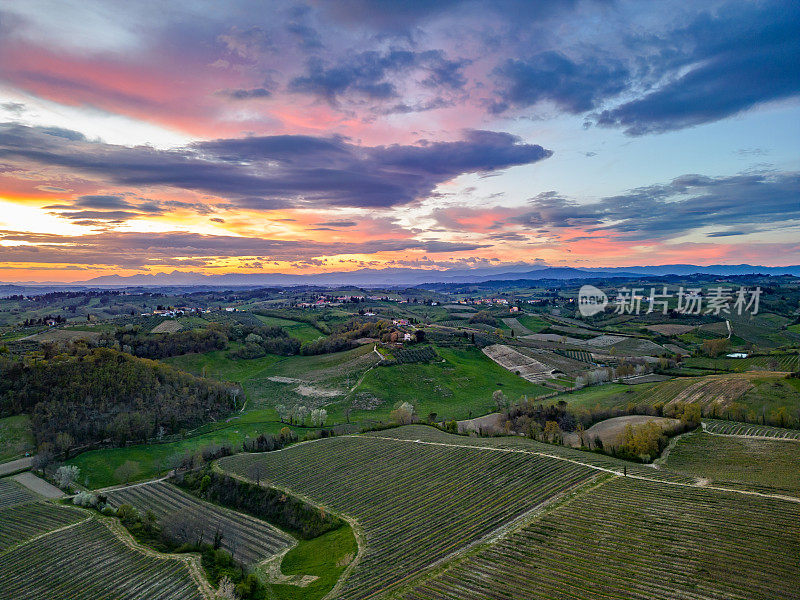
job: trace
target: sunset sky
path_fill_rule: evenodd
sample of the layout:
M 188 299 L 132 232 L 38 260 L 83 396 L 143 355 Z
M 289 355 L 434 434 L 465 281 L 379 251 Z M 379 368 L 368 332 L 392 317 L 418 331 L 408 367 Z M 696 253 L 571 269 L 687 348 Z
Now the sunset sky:
M 81 281 L 100 275 L 188 271 L 202 273 L 315 272 L 369 268 L 464 268 L 527 263 L 582 267 L 670 264 L 800 264 L 800 2 L 655 2 L 541 0 L 404 2 L 349 0 L 327 2 L 26 0 L 0 3 L 0 281 Z

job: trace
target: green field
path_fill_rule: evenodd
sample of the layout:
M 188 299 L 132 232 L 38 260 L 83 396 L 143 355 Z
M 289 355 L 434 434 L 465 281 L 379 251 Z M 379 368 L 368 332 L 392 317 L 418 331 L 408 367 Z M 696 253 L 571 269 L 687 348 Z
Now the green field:
M 311 341 L 323 336 L 323 333 L 314 327 L 306 323 L 270 316 L 256 315 L 256 317 L 266 325 L 280 327 L 286 331 L 290 335 L 298 339 L 302 342 Z
M 504 599 L 548 600 L 579 599 L 672 600 L 679 598 L 741 600 L 788 600 L 796 598 L 800 580 L 796 559 L 800 554 L 800 504 L 621 478 L 615 478 L 573 498 L 495 544 L 490 545 L 445 568 L 395 597 L 407 600 L 489 600 Z
M 432 563 L 494 531 L 547 500 L 592 479 L 594 473 L 587 467 L 524 453 L 496 451 L 482 448 L 434 446 L 410 441 L 363 436 L 330 438 L 290 447 L 278 452 L 234 456 L 222 459 L 217 463 L 222 469 L 245 477 L 251 464 L 257 462 L 267 466 L 267 483 L 320 503 L 329 510 L 356 518 L 363 530 L 366 543 L 365 555 L 344 583 L 340 598 L 366 598 L 404 581 Z
M 525 314 L 519 314 L 515 316 L 519 323 L 532 332 L 537 333 L 549 327 L 549 323 L 538 316 Z
M 274 583 L 268 586 L 275 600 L 317 600 L 323 597 L 331 590 L 358 552 L 358 546 L 351 527 L 345 525 L 311 540 L 302 540 L 284 556 L 280 566 L 281 573 L 286 576 L 303 575 L 314 576 L 318 578 L 305 587 L 287 584 L 282 585 Z
M 35 441 L 31 427 L 30 418 L 26 415 L 17 415 L 0 419 L 0 462 L 7 461 L 22 456 L 26 453 L 35 449 Z
M 800 369 L 800 356 L 796 353 L 790 354 L 779 354 L 756 356 L 741 359 L 722 357 L 717 358 L 701 357 L 688 357 L 683 359 L 683 366 L 690 368 L 699 368 L 718 371 L 740 372 L 754 370 L 791 372 Z
M 492 401 L 492 393 L 500 388 L 514 402 L 524 395 L 532 397 L 552 392 L 545 387 L 528 382 L 496 364 L 475 348 L 462 349 L 436 348 L 441 360 L 422 364 L 405 364 L 374 368 L 369 372 L 353 394 L 352 402 L 355 406 L 376 404 L 377 408 L 371 411 L 354 409 L 351 419 L 387 419 L 388 413 L 397 402 L 409 402 L 417 406 L 417 413 L 422 419 L 432 412 L 437 413 L 439 419 L 461 419 L 486 414 L 495 410 Z
M 494 410 L 491 398 L 494 391 L 501 388 L 509 398 L 516 400 L 524 395 L 536 396 L 550 392 L 547 388 L 528 382 L 497 365 L 476 348 L 457 349 L 435 348 L 440 358 L 430 363 L 401 364 L 374 367 L 380 359 L 370 344 L 349 351 L 314 356 L 266 357 L 252 360 L 230 359 L 221 351 L 175 357 L 164 361 L 189 372 L 241 383 L 247 394 L 249 408 L 270 409 L 278 403 L 288 405 L 325 406 L 329 415 L 328 424 L 345 422 L 345 409 L 350 409 L 350 421 L 387 421 L 396 403 L 407 401 L 415 405 L 421 418 L 434 411 L 442 418 L 460 419 L 485 414 Z
M 716 435 L 700 432 L 695 432 L 681 437 L 669 454 L 665 464 L 668 468 L 693 476 L 710 480 L 712 484 L 730 487 L 739 487 L 772 493 L 788 494 L 800 497 L 800 442 L 793 441 L 752 439 Z
M 175 442 L 129 446 L 124 448 L 114 448 L 95 450 L 82 453 L 68 460 L 67 464 L 76 465 L 81 469 L 78 482 L 90 488 L 95 489 L 123 483 L 115 475 L 115 471 L 127 461 L 135 462 L 139 468 L 139 472 L 132 480 L 145 480 L 162 475 L 174 467 L 176 461 L 188 453 L 193 453 L 210 444 L 232 444 L 236 450 L 247 437 L 254 438 L 261 433 L 276 434 L 286 425 L 279 422 L 272 410 L 272 420 L 261 420 L 268 411 L 257 410 L 245 413 L 238 419 L 225 424 L 225 428 L 208 433 L 191 437 Z M 301 431 L 296 428 L 291 428 L 295 431 Z

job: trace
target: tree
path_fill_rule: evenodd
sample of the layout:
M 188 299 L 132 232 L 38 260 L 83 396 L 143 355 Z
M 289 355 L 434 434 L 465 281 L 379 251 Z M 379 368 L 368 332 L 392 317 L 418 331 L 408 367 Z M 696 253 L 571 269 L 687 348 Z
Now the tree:
M 256 461 L 249 466 L 247 470 L 247 474 L 249 478 L 255 481 L 256 485 L 260 485 L 261 479 L 265 476 L 267 471 L 266 466 L 262 461 Z
M 413 422 L 414 414 L 414 406 L 407 402 L 403 402 L 390 413 L 390 418 L 395 422 L 401 425 L 405 424 L 409 424 Z
M 138 462 L 127 460 L 114 471 L 114 479 L 126 484 L 137 477 L 140 473 L 141 470 Z
M 60 467 L 56 470 L 55 477 L 57 485 L 63 489 L 69 489 L 79 476 L 80 470 L 76 465 L 65 465 Z
M 583 424 L 579 421 L 576 428 L 576 433 L 577 433 L 582 447 L 587 445 L 585 440 L 586 436 L 586 432 Z
M 543 436 L 545 441 L 552 443 L 560 444 L 563 439 L 563 433 L 561 429 L 556 421 L 547 421 L 545 425 Z
M 231 579 L 226 575 L 220 579 L 219 586 L 215 594 L 215 600 L 239 600 L 239 597 L 235 590 L 235 586 Z
M 493 394 L 492 398 L 498 412 L 501 412 L 509 407 L 509 400 L 501 390 L 496 390 Z
M 56 436 L 55 441 L 55 445 L 58 451 L 60 451 L 63 455 L 63 459 L 66 460 L 69 454 L 69 450 L 71 449 L 74 444 L 74 439 L 69 433 L 65 432 L 59 432 Z
M 197 512 L 190 510 L 181 510 L 181 511 L 170 513 L 164 516 L 161 521 L 162 535 L 168 540 L 179 545 L 184 544 L 202 545 L 204 538 L 204 529 L 205 521 Z

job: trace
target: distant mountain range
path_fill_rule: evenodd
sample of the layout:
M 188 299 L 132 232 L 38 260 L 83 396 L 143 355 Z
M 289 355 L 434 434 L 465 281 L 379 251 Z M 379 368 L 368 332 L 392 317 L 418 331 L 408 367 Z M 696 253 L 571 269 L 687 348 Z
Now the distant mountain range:
M 800 276 L 800 265 L 781 267 L 771 267 L 748 265 L 717 265 L 703 266 L 683 264 L 597 268 L 554 267 L 546 265 L 521 264 L 469 269 L 428 270 L 395 268 L 387 269 L 364 269 L 348 272 L 334 272 L 315 274 L 241 274 L 237 273 L 213 275 L 191 272 L 174 271 L 170 273 L 125 276 L 109 275 L 67 284 L 50 282 L 28 282 L 13 284 L 0 284 L 0 296 L 24 293 L 30 287 L 56 289 L 80 287 L 89 288 L 150 287 L 228 287 L 295 286 L 299 285 L 328 286 L 389 287 L 418 285 L 428 283 L 477 283 L 495 280 L 558 280 L 609 277 L 629 277 L 703 274 L 724 276 L 755 274 Z

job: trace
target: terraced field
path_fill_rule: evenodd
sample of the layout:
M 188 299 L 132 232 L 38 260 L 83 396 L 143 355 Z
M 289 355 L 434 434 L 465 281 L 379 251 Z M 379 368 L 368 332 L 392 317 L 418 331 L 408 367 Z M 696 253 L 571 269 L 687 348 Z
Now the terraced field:
M 495 344 L 482 349 L 483 353 L 499 365 L 508 370 L 531 382 L 542 382 L 552 378 L 553 368 L 507 345 Z
M 254 564 L 272 556 L 291 546 L 294 542 L 293 538 L 261 520 L 236 512 L 230 511 L 202 501 L 174 486 L 164 482 L 154 483 L 125 488 L 108 493 L 109 503 L 115 507 L 124 504 L 130 504 L 142 512 L 150 510 L 159 518 L 176 512 L 197 514 L 203 520 L 205 539 L 212 540 L 217 529 L 223 534 L 222 546 L 238 560 L 246 564 Z
M 776 493 L 800 497 L 800 446 L 795 442 L 787 440 L 770 440 L 720 436 L 696 431 L 680 438 L 666 460 L 666 466 L 675 471 L 707 480 L 713 485 L 754 490 L 767 493 Z
M 0 556 L 0 600 L 132 600 L 199 600 L 204 598 L 185 561 L 166 556 L 144 554 L 124 544 L 104 525 L 95 519 L 54 532 L 17 547 Z
M 330 510 L 355 518 L 361 526 L 366 544 L 365 553 L 343 585 L 341 598 L 369 598 L 381 591 L 404 582 L 415 574 L 452 553 L 495 533 L 515 519 L 592 477 L 593 471 L 583 466 L 524 453 L 486 451 L 480 448 L 435 446 L 394 439 L 359 436 L 327 439 L 261 455 L 237 455 L 219 460 L 221 469 L 246 477 L 250 465 L 258 461 L 266 466 L 268 474 L 265 478 L 269 483 L 320 503 Z
M 527 600 L 598 599 L 653 600 L 663 599 L 723 600 L 787 600 L 796 598 L 800 580 L 796 557 L 800 556 L 800 504 L 620 478 L 615 478 L 588 492 L 581 494 L 494 545 L 489 546 L 396 597 L 408 600 L 495 600 L 499 598 Z
M 36 500 L 40 499 L 26 488 L 18 484 L 10 478 L 0 479 L 0 509 L 25 503 L 38 501 Z
M 800 440 L 800 431 L 798 430 L 780 428 L 763 425 L 759 425 L 712 419 L 704 419 L 703 424 L 704 430 L 710 433 L 721 435 L 762 437 L 789 440 Z
M 23 542 L 43 533 L 86 519 L 89 514 L 78 510 L 47 503 L 36 503 L 20 504 L 6 508 L 0 509 L 0 553 L 19 543 Z

